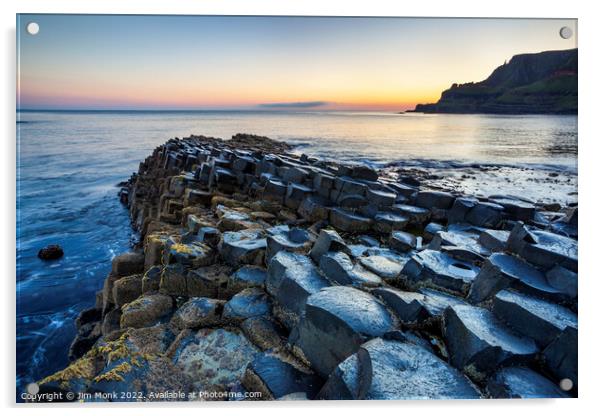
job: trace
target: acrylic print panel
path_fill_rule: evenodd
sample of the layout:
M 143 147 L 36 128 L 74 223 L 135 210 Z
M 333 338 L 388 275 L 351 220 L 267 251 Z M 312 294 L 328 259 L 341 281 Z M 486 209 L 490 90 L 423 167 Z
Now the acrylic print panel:
M 17 401 L 104 401 L 338 399 L 382 400 L 575 397 L 578 392 L 577 357 L 577 21 L 569 19 L 489 19 L 95 15 L 26 15 L 18 15 L 17 166 Z

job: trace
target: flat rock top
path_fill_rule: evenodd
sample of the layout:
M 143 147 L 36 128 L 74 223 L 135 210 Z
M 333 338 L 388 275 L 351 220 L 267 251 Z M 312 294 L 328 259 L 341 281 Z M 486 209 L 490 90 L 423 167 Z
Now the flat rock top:
M 555 383 L 527 368 L 517 367 L 508 367 L 501 370 L 492 378 L 488 384 L 488 389 L 494 397 L 523 398 L 557 398 L 568 397 Z
M 557 234 L 544 231 L 535 230 L 530 232 L 535 236 L 536 240 L 535 246 L 539 247 L 562 256 L 577 260 L 578 248 L 577 240 Z
M 392 318 L 386 309 L 371 295 L 355 288 L 343 286 L 334 286 L 325 288 L 307 298 L 307 307 L 312 307 L 324 310 L 342 320 L 354 330 L 359 333 L 371 336 L 379 336 L 391 329 L 393 325 Z
M 372 366 L 372 381 L 365 399 L 384 400 L 403 399 L 407 400 L 428 399 L 473 399 L 480 398 L 480 394 L 465 376 L 430 352 L 419 346 L 409 343 L 385 340 L 378 338 L 363 344 L 361 348 L 367 351 Z M 341 364 L 340 368 L 352 367 L 354 359 L 358 360 L 356 354 Z
M 247 365 L 260 353 L 241 333 L 221 329 L 202 329 L 182 340 L 174 356 L 174 363 L 186 373 L 193 380 L 196 388 L 204 389 L 217 385 L 223 385 L 227 386 L 236 382 L 241 379 Z
M 396 209 L 403 212 L 415 214 L 426 214 L 430 212 L 428 209 L 412 205 L 402 204 L 395 204 L 394 207 Z
M 416 255 L 420 263 L 427 267 L 436 273 L 453 277 L 453 278 L 460 279 L 468 283 L 472 282 L 478 273 L 478 268 L 466 262 L 455 259 L 439 251 L 427 249 L 422 251 Z
M 519 336 L 503 325 L 496 319 L 491 312 L 485 309 L 468 305 L 455 305 L 450 307 L 451 309 L 466 328 L 479 339 L 492 346 L 498 346 L 507 351 L 513 352 L 517 354 L 529 354 L 537 352 L 537 348 L 533 340 Z
M 309 257 L 301 254 L 284 251 L 280 251 L 272 258 L 271 262 L 277 262 L 285 267 L 285 274 L 288 279 L 292 279 L 305 289 L 312 293 L 324 287 L 329 286 L 328 281 L 318 273 L 317 269 Z
M 437 233 L 440 238 L 443 245 L 451 245 L 467 249 L 476 253 L 484 255 L 489 255 L 490 251 L 483 247 L 478 241 L 478 236 L 472 233 L 459 231 L 440 231 Z
M 260 267 L 254 266 L 243 266 L 236 271 L 233 276 L 233 280 L 247 282 L 258 284 L 263 284 L 265 281 L 267 275 L 266 270 Z
M 512 291 L 504 290 L 497 293 L 495 298 L 508 303 L 513 303 L 557 327 L 558 329 L 563 330 L 568 326 L 577 328 L 577 316 L 568 309 L 563 307 L 537 298 Z
M 500 269 L 503 273 L 523 282 L 538 289 L 548 292 L 559 292 L 548 284 L 544 275 L 532 266 L 520 259 L 516 257 L 502 253 L 494 253 L 488 259 L 492 264 Z
M 247 229 L 248 230 L 236 231 L 228 231 L 223 233 L 223 241 L 230 244 L 234 244 L 238 243 L 242 245 L 246 244 L 250 244 L 250 242 L 255 242 L 263 239 L 263 233 L 261 230 Z
M 360 258 L 360 262 L 365 268 L 378 275 L 384 278 L 393 278 L 398 277 L 403 267 L 401 264 L 387 257 L 379 255 L 370 255 L 372 256 L 364 257 Z
M 462 298 L 450 295 L 433 289 L 424 288 L 420 289 L 420 293 L 425 296 L 424 302 L 425 306 L 429 311 L 433 315 L 441 315 L 445 309 L 449 306 L 458 305 L 465 305 L 467 304 Z

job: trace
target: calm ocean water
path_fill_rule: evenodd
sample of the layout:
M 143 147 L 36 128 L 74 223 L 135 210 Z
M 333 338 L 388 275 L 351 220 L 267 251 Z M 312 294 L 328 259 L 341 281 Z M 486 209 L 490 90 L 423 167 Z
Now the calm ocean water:
M 240 132 L 264 135 L 299 145 L 300 152 L 342 160 L 360 160 L 380 166 L 399 161 L 415 166 L 433 166 L 443 170 L 476 163 L 505 166 L 505 181 L 494 185 L 496 193 L 512 193 L 513 174 L 519 181 L 527 167 L 544 176 L 553 171 L 574 177 L 577 171 L 577 118 L 573 116 L 513 116 L 396 114 L 377 113 L 157 112 L 22 112 L 18 114 L 17 207 L 17 380 L 18 392 L 24 384 L 41 378 L 67 365 L 67 349 L 75 334 L 74 319 L 81 310 L 93 305 L 95 292 L 101 288 L 113 256 L 127 250 L 132 237 L 127 212 L 118 202 L 116 184 L 129 176 L 155 147 L 170 138 L 198 134 L 226 138 Z M 52 242 L 64 246 L 65 256 L 58 261 L 46 263 L 37 259 L 37 250 Z M 567 193 L 567 186 L 551 186 L 547 193 Z

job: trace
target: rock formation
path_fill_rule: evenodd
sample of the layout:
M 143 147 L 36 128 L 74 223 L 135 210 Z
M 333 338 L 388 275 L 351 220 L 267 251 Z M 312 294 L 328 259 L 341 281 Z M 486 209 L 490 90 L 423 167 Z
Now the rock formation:
M 238 135 L 229 141 L 198 136 L 171 140 L 155 149 L 120 192 L 142 241 L 132 252 L 116 256 L 94 308 L 82 312 L 77 320 L 78 334 L 72 345 L 70 366 L 39 381 L 41 392 L 58 391 L 90 394 L 91 400 L 120 400 L 397 399 L 519 397 L 560 397 L 577 394 L 577 264 L 576 207 L 550 214 L 523 200 L 507 197 L 489 200 L 402 184 L 365 165 L 346 165 L 294 154 L 288 145 L 257 136 Z M 568 377 L 574 388 L 569 392 L 560 391 L 558 383 Z

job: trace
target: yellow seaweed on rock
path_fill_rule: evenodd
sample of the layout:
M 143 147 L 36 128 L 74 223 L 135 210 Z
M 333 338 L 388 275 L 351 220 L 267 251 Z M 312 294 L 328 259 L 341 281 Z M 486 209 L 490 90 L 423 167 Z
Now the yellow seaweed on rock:
M 125 361 L 120 364 L 116 366 L 112 369 L 94 378 L 94 382 L 109 381 L 125 381 L 123 374 L 130 372 L 132 370 L 132 366 L 127 362 Z
M 55 382 L 59 383 L 60 387 L 66 390 L 69 390 L 69 381 L 76 379 L 91 379 L 96 372 L 96 366 L 95 364 L 96 356 L 86 354 L 85 356 L 77 360 L 64 369 L 57 372 L 45 378 L 38 383 L 39 385 Z
M 175 251 L 179 253 L 187 254 L 191 254 L 194 252 L 193 251 L 189 245 L 181 244 L 182 243 L 178 243 L 171 245 L 170 249 Z

